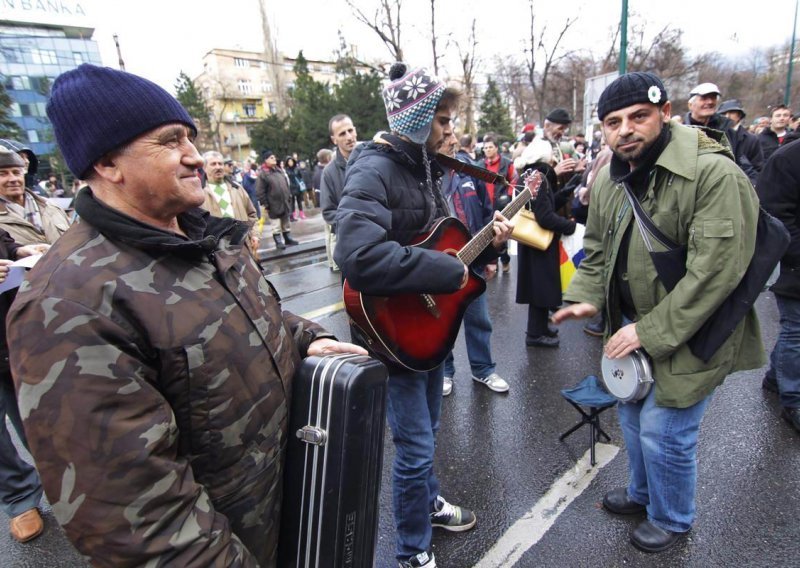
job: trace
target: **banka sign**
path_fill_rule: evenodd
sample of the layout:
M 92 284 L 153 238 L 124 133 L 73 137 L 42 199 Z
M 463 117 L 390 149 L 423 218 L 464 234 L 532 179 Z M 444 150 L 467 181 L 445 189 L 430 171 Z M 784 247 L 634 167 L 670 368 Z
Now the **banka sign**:
M 89 20 L 89 16 L 91 9 L 90 2 L 86 0 L 0 0 L 0 21 L 82 27 L 94 27 Z

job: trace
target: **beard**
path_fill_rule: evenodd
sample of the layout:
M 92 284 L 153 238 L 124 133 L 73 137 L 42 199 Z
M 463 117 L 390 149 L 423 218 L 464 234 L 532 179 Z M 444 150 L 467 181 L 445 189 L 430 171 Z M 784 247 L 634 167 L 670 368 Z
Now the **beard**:
M 621 160 L 627 162 L 636 162 L 650 150 L 656 142 L 657 138 L 646 144 L 643 144 L 629 150 L 620 150 L 616 147 L 612 149 L 613 153 Z M 618 141 L 617 145 L 633 142 L 645 142 L 641 137 L 632 137 L 628 139 Z

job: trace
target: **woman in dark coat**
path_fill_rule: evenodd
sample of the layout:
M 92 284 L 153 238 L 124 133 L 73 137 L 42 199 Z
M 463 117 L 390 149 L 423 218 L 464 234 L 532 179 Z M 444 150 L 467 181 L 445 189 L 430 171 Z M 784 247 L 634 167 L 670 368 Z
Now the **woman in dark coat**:
M 293 157 L 289 156 L 285 160 L 285 171 L 288 177 L 292 200 L 292 207 L 291 220 L 306 219 L 303 209 L 303 194 L 305 190 L 305 183 L 302 178 L 302 175 Z
M 549 328 L 549 311 L 558 308 L 562 302 L 559 250 L 559 241 L 562 234 L 570 235 L 575 231 L 576 221 L 567 219 L 556 213 L 567 202 L 568 196 L 564 193 L 554 194 L 552 188 L 557 187 L 557 182 L 554 170 L 548 164 L 538 163 L 526 167 L 525 170 L 534 169 L 544 172 L 545 176 L 537 197 L 532 203 L 531 207 L 538 223 L 544 229 L 552 230 L 555 234 L 550 246 L 543 251 L 518 243 L 519 264 L 517 274 L 516 303 L 528 304 L 528 317 L 526 337 L 526 346 L 558 347 L 559 343 L 556 333 Z

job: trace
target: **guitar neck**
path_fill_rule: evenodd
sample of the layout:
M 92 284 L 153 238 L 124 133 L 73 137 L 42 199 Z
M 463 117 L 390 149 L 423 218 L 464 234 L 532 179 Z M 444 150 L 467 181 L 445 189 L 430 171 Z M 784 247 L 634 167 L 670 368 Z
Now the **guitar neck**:
M 494 237 L 493 224 L 493 220 L 474 236 L 456 255 L 464 264 L 469 265 L 477 258 L 492 241 Z M 526 186 L 501 212 L 504 217 L 510 219 L 519 212 L 532 197 L 530 189 Z

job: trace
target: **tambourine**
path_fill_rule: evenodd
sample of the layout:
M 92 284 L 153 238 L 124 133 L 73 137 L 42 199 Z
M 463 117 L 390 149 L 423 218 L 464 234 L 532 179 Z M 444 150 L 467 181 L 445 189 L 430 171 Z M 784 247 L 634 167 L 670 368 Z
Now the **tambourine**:
M 601 364 L 602 378 L 606 390 L 621 402 L 634 402 L 644 399 L 649 393 L 654 381 L 650 361 L 644 351 L 637 349 L 624 357 L 610 360 L 604 353 Z

